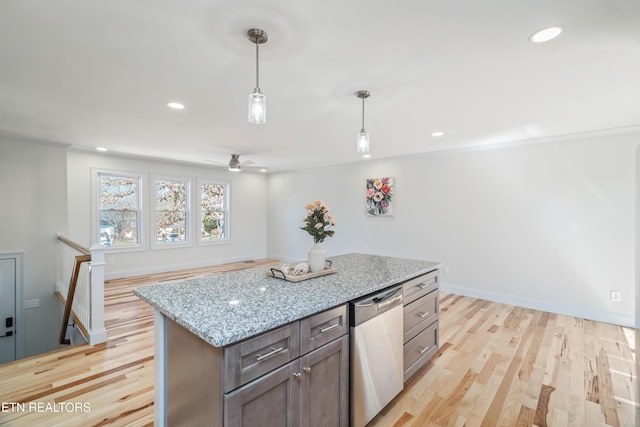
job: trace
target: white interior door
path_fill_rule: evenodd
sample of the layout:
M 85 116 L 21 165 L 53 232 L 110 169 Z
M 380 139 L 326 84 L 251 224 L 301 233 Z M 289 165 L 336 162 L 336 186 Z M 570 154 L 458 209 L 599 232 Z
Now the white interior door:
M 15 332 L 16 328 L 16 258 L 4 258 L 0 260 L 0 363 L 6 363 L 16 360 L 16 336 Z

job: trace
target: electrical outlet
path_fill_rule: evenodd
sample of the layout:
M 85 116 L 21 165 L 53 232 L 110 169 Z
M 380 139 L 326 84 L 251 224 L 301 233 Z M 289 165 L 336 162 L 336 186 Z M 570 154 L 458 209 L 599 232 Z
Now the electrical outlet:
M 109 265 L 113 265 L 114 263 L 114 261 L 112 257 L 108 257 L 107 260 L 107 264 Z
M 448 266 L 445 266 L 444 269 L 444 274 L 445 276 L 449 276 L 450 272 L 450 270 Z
M 619 291 L 612 290 L 610 293 L 612 302 L 620 302 L 621 300 L 621 292 Z
M 24 307 L 25 309 L 38 308 L 40 304 L 40 300 L 38 299 L 32 299 L 30 300 L 25 300 L 24 303 Z

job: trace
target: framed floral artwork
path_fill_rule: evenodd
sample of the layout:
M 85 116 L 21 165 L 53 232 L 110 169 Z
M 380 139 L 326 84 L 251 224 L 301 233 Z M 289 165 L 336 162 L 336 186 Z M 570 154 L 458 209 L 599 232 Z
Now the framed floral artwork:
M 365 199 L 366 203 L 366 214 L 372 216 L 393 216 L 394 211 L 395 191 L 395 181 L 393 177 L 382 177 L 380 178 L 370 178 L 366 179 L 366 195 Z

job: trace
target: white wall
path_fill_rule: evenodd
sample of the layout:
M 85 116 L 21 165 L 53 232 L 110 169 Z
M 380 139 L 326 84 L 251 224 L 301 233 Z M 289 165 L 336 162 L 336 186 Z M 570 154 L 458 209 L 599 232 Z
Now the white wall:
M 230 217 L 230 241 L 204 246 L 195 246 L 183 248 L 164 248 L 150 250 L 147 237 L 147 247 L 143 250 L 124 252 L 116 248 L 108 249 L 105 257 L 114 263 L 105 266 L 105 275 L 107 279 L 245 260 L 266 257 L 266 176 L 258 173 L 232 173 L 223 168 L 205 167 L 195 167 L 191 165 L 126 157 L 75 150 L 70 150 L 68 154 L 68 196 L 69 208 L 68 237 L 84 245 L 91 245 L 91 180 L 92 168 L 107 170 L 138 172 L 144 173 L 148 183 L 151 176 L 160 175 L 190 177 L 195 188 L 196 178 L 228 180 L 231 186 Z M 147 211 L 147 220 L 151 213 Z
M 13 252 L 23 252 L 23 300 L 40 299 L 40 307 L 24 310 L 24 325 L 17 325 L 18 333 L 22 333 L 24 338 L 24 353 L 25 357 L 49 351 L 59 347 L 57 341 L 61 319 L 59 315 L 60 303 L 54 295 L 56 264 L 56 233 L 65 232 L 67 222 L 66 213 L 66 147 L 59 145 L 44 145 L 15 140 L 5 136 L 0 136 L 0 181 L 3 185 L 0 215 L 0 253 Z M 23 310 L 24 301 L 17 301 L 17 310 Z
M 462 294 L 630 326 L 634 324 L 635 172 L 636 147 L 640 144 L 639 133 L 513 147 L 444 153 L 364 162 L 328 168 L 269 175 L 268 236 L 268 256 L 303 260 L 312 244 L 311 237 L 298 228 L 305 213 L 304 204 L 321 197 L 330 206 L 337 221 L 336 234 L 324 243 L 329 256 L 349 252 L 362 252 L 441 261 L 449 272 L 443 279 L 443 289 Z M 364 184 L 366 177 L 395 176 L 397 191 L 395 216 L 391 218 L 368 218 L 364 212 Z M 609 294 L 612 289 L 622 291 L 621 303 L 611 303 Z

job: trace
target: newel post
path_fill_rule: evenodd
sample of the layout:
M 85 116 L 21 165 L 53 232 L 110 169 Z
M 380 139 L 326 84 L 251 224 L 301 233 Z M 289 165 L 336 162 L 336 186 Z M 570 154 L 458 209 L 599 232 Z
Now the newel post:
M 99 245 L 94 245 L 90 248 L 91 256 L 90 292 L 91 298 L 90 305 L 91 309 L 91 313 L 89 329 L 89 344 L 94 345 L 106 342 L 107 336 L 104 321 L 104 308 L 105 304 L 104 295 L 104 281 L 105 257 L 104 248 Z

